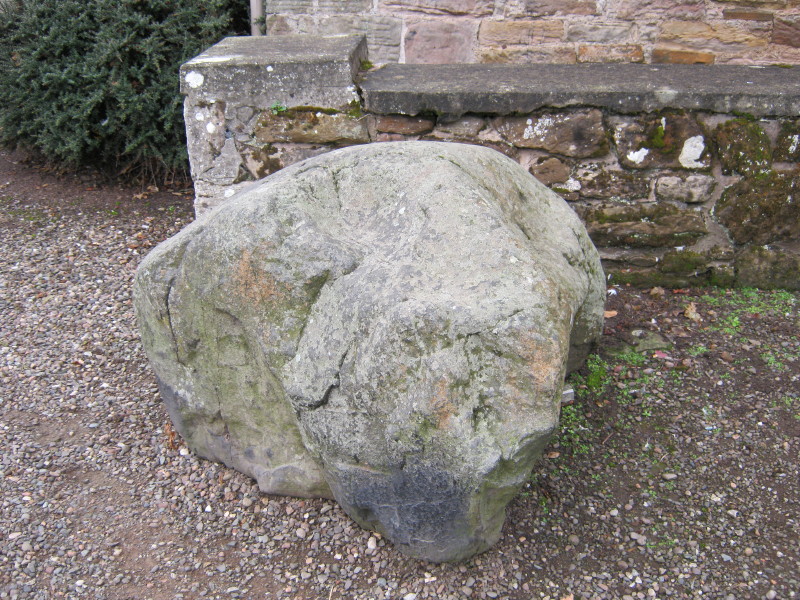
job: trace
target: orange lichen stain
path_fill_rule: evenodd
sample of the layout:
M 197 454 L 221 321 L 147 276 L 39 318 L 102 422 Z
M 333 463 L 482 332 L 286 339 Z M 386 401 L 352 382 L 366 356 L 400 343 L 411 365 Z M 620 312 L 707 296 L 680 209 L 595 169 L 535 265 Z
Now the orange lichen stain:
M 431 402 L 433 410 L 437 420 L 437 429 L 441 429 L 447 426 L 451 417 L 456 413 L 456 408 L 450 398 L 448 380 L 442 377 L 436 384 L 433 397 Z
M 524 356 L 535 385 L 539 388 L 550 389 L 556 385 L 561 376 L 561 359 L 562 353 L 558 343 L 553 340 L 528 338 L 523 340 Z
M 245 249 L 234 270 L 233 280 L 235 293 L 257 303 L 273 303 L 285 296 L 286 286 L 274 278 L 269 272 L 258 269 L 254 266 L 254 261 L 251 251 Z

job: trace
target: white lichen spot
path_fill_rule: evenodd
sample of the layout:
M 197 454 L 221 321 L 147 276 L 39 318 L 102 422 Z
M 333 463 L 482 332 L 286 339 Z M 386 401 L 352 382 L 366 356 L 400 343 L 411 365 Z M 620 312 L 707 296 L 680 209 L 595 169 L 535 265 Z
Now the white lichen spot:
M 547 116 L 543 116 L 537 120 L 534 125 L 531 119 L 526 120 L 527 126 L 524 132 L 523 137 L 526 139 L 536 138 L 541 140 L 544 139 L 547 134 L 549 129 L 555 122 L 554 118 Z
M 629 152 L 627 155 L 628 160 L 636 164 L 641 164 L 645 159 L 649 153 L 649 149 L 645 148 L 638 149 L 640 150 Z
M 687 139 L 683 146 L 679 159 L 680 164 L 686 168 L 703 168 L 705 165 L 699 160 L 705 149 L 704 136 L 698 135 Z
M 214 134 L 217 130 L 216 126 L 212 123 L 207 123 L 206 128 L 207 132 L 210 134 Z
M 527 119 L 526 123 L 526 127 L 523 133 L 523 138 L 526 139 L 530 139 L 533 135 L 532 119 Z
M 185 79 L 186 83 L 192 88 L 197 88 L 201 86 L 204 82 L 204 76 L 200 73 L 195 71 L 191 71 L 185 75 Z
M 517 263 L 521 261 L 517 258 L 518 257 L 512 255 L 509 260 L 512 264 L 516 264 Z
M 800 146 L 800 134 L 796 134 L 791 137 L 791 143 L 789 147 L 789 153 L 791 154 L 795 152 Z
M 569 178 L 565 183 L 564 186 L 568 191 L 575 192 L 579 191 L 582 187 L 581 182 L 573 178 Z
M 225 198 L 229 198 L 235 194 L 235 190 L 233 189 L 228 189 L 224 191 L 224 194 L 223 194 Z
M 205 115 L 201 112 L 197 112 L 195 115 L 195 119 L 198 121 L 204 121 L 205 119 Z
M 401 207 L 398 212 L 401 216 L 402 215 L 405 213 L 406 207 Z
M 266 68 L 267 73 L 268 72 L 271 72 L 275 69 L 270 65 L 269 64 Z

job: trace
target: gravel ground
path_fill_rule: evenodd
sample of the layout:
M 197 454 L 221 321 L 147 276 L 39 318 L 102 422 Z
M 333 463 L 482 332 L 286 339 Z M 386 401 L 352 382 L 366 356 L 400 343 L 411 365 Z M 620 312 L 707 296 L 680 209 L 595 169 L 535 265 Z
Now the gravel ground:
M 332 501 L 267 497 L 244 475 L 193 456 L 172 431 L 138 340 L 129 291 L 135 268 L 148 249 L 192 220 L 187 194 L 107 188 L 85 179 L 61 180 L 0 154 L 0 311 L 0 493 L 0 598 L 190 599 L 194 598 L 377 599 L 634 599 L 657 598 L 780 599 L 800 597 L 800 294 L 784 292 L 610 289 L 606 334 L 598 355 L 573 380 L 577 400 L 562 410 L 562 431 L 549 447 L 526 487 L 512 503 L 501 541 L 491 550 L 463 564 L 434 565 L 406 558 L 375 534 L 361 530 Z

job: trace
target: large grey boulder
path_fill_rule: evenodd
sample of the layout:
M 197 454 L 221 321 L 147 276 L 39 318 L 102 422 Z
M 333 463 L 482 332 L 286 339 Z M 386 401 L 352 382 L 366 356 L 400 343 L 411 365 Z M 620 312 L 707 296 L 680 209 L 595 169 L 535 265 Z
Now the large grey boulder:
M 575 212 L 513 161 L 487 148 L 457 144 L 409 142 L 367 145 L 339 150 L 288 167 L 236 196 L 155 249 L 142 264 L 137 275 L 134 298 L 144 343 L 176 427 L 195 451 L 252 475 L 266 493 L 334 497 L 361 526 L 380 531 L 405 553 L 433 561 L 460 560 L 485 549 L 498 539 L 507 505 L 525 479 L 557 424 L 564 373 L 582 362 L 601 331 L 605 285 L 598 256 Z

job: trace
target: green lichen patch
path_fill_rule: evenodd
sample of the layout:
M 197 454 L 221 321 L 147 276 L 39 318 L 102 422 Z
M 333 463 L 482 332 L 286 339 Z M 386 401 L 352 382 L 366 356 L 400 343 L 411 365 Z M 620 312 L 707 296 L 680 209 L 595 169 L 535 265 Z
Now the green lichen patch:
M 727 227 L 734 241 L 738 244 L 768 244 L 774 242 L 796 240 L 800 239 L 800 202 L 797 197 L 800 192 L 800 177 L 782 175 L 771 172 L 754 177 L 746 178 L 725 190 L 715 209 L 715 213 L 720 223 Z
M 260 143 L 365 143 L 370 141 L 365 120 L 356 116 L 333 109 L 306 107 L 296 107 L 276 113 L 271 110 L 263 111 L 259 118 L 253 135 Z
M 791 248 L 787 246 L 752 246 L 739 252 L 736 257 L 736 284 L 743 287 L 757 287 L 763 289 L 772 289 L 781 288 L 795 290 L 800 289 L 800 251 L 796 248 Z
M 785 161 L 800 162 L 800 119 L 792 121 L 785 121 L 781 123 L 781 127 L 775 147 L 774 156 L 774 160 Z
M 702 255 L 696 252 L 687 250 L 675 250 L 677 251 L 667 252 L 662 259 L 660 269 L 663 273 L 670 273 L 678 275 L 686 275 L 704 273 L 707 269 L 707 259 Z
M 647 138 L 647 142 L 645 146 L 652 149 L 666 150 L 668 152 L 673 152 L 676 150 L 672 144 L 668 146 L 666 138 L 666 129 L 660 122 L 649 134 Z
M 634 269 L 626 268 L 622 269 L 618 268 L 607 268 L 606 271 L 609 277 L 609 283 L 616 285 L 629 285 L 635 287 L 652 287 L 656 286 L 670 289 L 675 288 L 682 288 L 702 285 L 709 282 L 708 274 L 703 273 L 696 276 L 669 273 L 665 273 L 656 269 Z
M 750 177 L 765 173 L 771 169 L 773 158 L 772 151 L 769 139 L 764 130 L 758 122 L 743 118 L 737 118 L 726 122 L 715 128 L 713 137 L 724 174 L 738 173 Z
M 729 265 L 716 265 L 711 268 L 708 281 L 710 285 L 722 288 L 730 288 L 734 286 L 736 281 L 735 268 Z
M 668 203 L 644 203 L 631 205 L 625 204 L 605 204 L 580 211 L 594 244 L 603 247 L 625 246 L 630 247 L 672 247 L 689 245 L 707 233 L 707 229 L 702 214 L 696 211 L 683 209 Z

